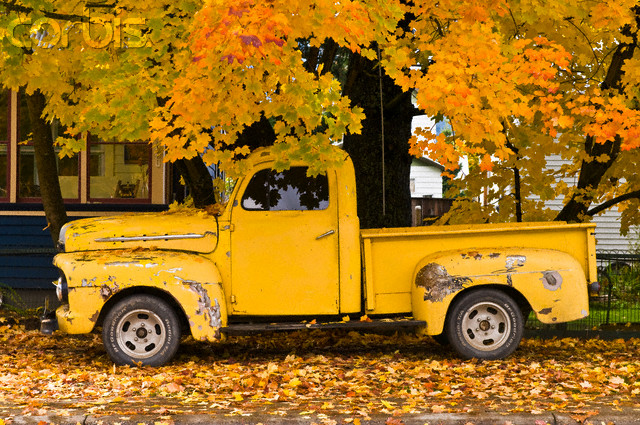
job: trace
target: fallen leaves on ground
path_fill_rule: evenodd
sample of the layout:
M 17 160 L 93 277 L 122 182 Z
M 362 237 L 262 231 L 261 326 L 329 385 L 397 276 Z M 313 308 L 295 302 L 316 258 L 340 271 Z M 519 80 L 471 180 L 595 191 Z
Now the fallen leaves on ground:
M 147 413 L 212 412 L 241 415 L 261 411 L 271 414 L 302 415 L 342 414 L 347 418 L 367 418 L 374 413 L 386 413 L 392 418 L 407 413 L 481 412 L 485 411 L 537 413 L 550 410 L 570 414 L 578 420 L 597 414 L 599 408 L 615 409 L 625 406 L 639 407 L 640 381 L 636 381 L 640 366 L 640 339 L 605 341 L 597 339 L 525 340 L 512 357 L 498 361 L 461 360 L 429 338 L 410 334 L 376 335 L 342 332 L 312 331 L 293 333 L 273 333 L 249 337 L 234 337 L 215 345 L 185 340 L 176 359 L 169 365 L 160 368 L 138 367 L 115 367 L 107 357 L 98 334 L 75 336 L 59 334 L 48 336 L 13 325 L 0 323 L 0 412 L 8 406 L 18 407 L 28 414 L 37 414 L 39 409 L 57 402 L 61 408 L 83 408 L 93 414 L 117 411 L 123 414 Z

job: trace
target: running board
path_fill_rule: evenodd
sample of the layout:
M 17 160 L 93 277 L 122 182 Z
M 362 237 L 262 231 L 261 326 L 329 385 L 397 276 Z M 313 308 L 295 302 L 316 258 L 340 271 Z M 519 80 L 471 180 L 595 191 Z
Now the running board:
M 294 331 L 310 329 L 337 329 L 374 332 L 400 330 L 409 330 L 427 326 L 425 321 L 409 319 L 400 320 L 386 319 L 384 320 L 358 321 L 316 323 L 310 322 L 294 322 L 272 323 L 246 323 L 230 324 L 226 327 L 221 328 L 221 332 L 231 335 L 247 335 L 265 332 L 282 331 Z

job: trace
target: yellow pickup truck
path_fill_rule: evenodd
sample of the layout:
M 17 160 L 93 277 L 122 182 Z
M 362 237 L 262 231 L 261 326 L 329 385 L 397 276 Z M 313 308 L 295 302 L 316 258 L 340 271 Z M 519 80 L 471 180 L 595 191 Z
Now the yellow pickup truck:
M 182 336 L 190 334 L 196 340 L 216 342 L 228 335 L 275 330 L 339 328 L 367 330 L 413 328 L 448 344 L 463 358 L 497 359 L 510 355 L 520 343 L 527 314 L 533 310 L 542 323 L 560 323 L 588 316 L 588 284 L 596 280 L 594 225 L 587 224 L 531 223 L 372 229 L 360 230 L 356 207 L 354 167 L 345 152 L 343 164 L 311 178 L 304 163 L 294 163 L 290 169 L 280 172 L 273 170 L 274 158 L 267 148 L 251 155 L 251 171 L 237 182 L 226 209 L 218 216 L 192 210 L 83 219 L 68 223 L 61 231 L 58 255 L 53 259 L 62 277 L 55 283 L 61 303 L 54 318 L 61 331 L 71 334 L 89 333 L 101 325 L 104 346 L 115 364 L 163 365 L 175 355 Z

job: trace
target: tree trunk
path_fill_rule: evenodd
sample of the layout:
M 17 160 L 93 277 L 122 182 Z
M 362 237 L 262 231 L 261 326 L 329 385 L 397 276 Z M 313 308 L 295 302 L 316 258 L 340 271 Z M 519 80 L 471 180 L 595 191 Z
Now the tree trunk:
M 408 151 L 409 147 L 408 142 L 411 135 L 411 122 L 416 110 L 412 104 L 410 93 L 405 93 L 387 76 L 383 73 L 380 79 L 378 63 L 364 58 L 357 54 L 352 57 L 345 87 L 345 95 L 350 97 L 354 105 L 362 107 L 366 115 L 361 135 L 346 135 L 344 139 L 344 148 L 350 155 L 354 163 L 356 176 L 356 187 L 358 199 L 358 214 L 362 228 L 391 227 L 403 227 L 411 225 L 410 169 L 412 158 Z M 382 110 L 384 114 L 384 162 L 382 144 Z M 382 109 L 380 94 L 380 81 L 382 81 Z
M 240 134 L 236 143 L 239 147 L 245 145 L 249 147 L 251 151 L 261 147 L 265 147 L 273 145 L 275 142 L 276 136 L 272 126 L 268 119 L 263 114 L 259 121 L 254 122 L 251 126 L 245 128 L 243 132 Z
M 61 227 L 68 221 L 58 177 L 57 162 L 50 125 L 42 118 L 47 99 L 39 90 L 30 95 L 25 95 L 32 129 L 32 138 L 34 147 L 36 164 L 39 179 L 40 191 L 44 210 L 51 236 L 56 245 Z
M 196 156 L 190 159 L 179 159 L 174 162 L 175 166 L 179 173 L 183 178 L 193 199 L 195 208 L 202 208 L 216 203 L 213 181 L 208 169 L 204 162 L 200 156 Z
M 604 143 L 596 143 L 592 136 L 586 136 L 584 149 L 589 159 L 582 161 L 576 190 L 568 202 L 554 219 L 558 221 L 579 222 L 584 221 L 591 203 L 595 200 L 592 194 L 598 187 L 602 178 L 616 160 L 620 152 L 621 140 L 617 137 Z M 614 53 L 613 57 L 602 86 L 603 89 L 615 89 L 622 90 L 620 83 L 624 73 L 622 68 L 626 60 L 632 58 L 635 50 L 635 44 L 620 44 Z M 600 161 L 595 158 L 606 155 L 610 158 L 606 161 Z

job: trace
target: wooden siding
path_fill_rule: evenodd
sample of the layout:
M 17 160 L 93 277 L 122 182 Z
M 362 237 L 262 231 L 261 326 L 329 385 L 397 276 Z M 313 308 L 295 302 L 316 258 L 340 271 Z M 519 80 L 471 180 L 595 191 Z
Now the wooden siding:
M 454 199 L 442 198 L 412 198 L 412 225 L 415 226 L 430 224 L 429 219 L 433 219 L 443 215 L 450 209 Z
M 51 282 L 58 278 L 58 272 L 52 264 L 52 259 L 55 254 L 55 248 L 49 232 L 46 228 L 47 224 L 45 216 L 0 216 L 0 284 L 17 289 L 53 289 Z
M 597 251 L 604 251 L 614 250 L 627 252 L 635 250 L 640 240 L 638 231 L 638 227 L 632 227 L 628 235 L 623 237 L 620 233 L 620 218 L 621 214 L 616 207 L 612 207 L 603 213 L 595 216 L 592 221 L 597 224 L 596 231 Z M 559 170 L 561 166 L 567 162 L 557 155 L 547 157 L 547 167 L 554 170 Z M 563 200 L 560 199 L 546 202 L 547 207 L 559 212 L 563 205 Z M 577 176 L 562 178 L 569 185 L 575 185 L 577 182 Z
M 438 198 L 442 198 L 443 194 L 442 187 L 442 169 L 435 166 L 420 162 L 419 160 L 414 159 L 411 166 L 410 178 L 414 184 L 414 190 L 411 194 L 412 198 L 421 198 L 427 196 Z

